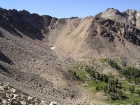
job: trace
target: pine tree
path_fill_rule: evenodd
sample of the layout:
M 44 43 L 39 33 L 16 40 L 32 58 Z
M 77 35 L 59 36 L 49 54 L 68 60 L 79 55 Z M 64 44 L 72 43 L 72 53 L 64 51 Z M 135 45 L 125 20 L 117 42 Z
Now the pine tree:
M 132 93 L 134 93 L 135 89 L 134 85 L 133 87 L 132 85 L 130 88 L 129 86 L 129 91 Z
M 104 87 L 104 93 L 107 93 L 108 87 L 106 84 Z
M 140 98 L 140 90 L 137 90 L 137 93 Z

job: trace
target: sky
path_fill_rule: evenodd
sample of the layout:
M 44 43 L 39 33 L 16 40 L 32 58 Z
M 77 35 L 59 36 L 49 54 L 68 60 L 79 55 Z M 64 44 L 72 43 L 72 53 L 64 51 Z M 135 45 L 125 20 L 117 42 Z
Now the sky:
M 54 17 L 61 18 L 78 17 L 83 18 L 87 16 L 93 16 L 99 13 L 104 11 L 108 8 L 113 8 L 117 9 L 122 12 L 128 9 L 134 9 L 140 11 L 140 0 L 0 0 L 0 7 L 6 9 L 17 9 L 18 11 L 22 10 L 26 10 L 30 12 L 31 13 L 36 13 L 40 15 L 49 15 Z

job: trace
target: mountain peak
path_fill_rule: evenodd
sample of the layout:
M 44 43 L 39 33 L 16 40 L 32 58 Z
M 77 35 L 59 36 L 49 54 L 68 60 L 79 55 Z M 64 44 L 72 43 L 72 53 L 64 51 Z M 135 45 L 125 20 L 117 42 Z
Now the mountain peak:
M 111 17 L 109 16 L 113 16 L 114 17 L 116 15 L 124 16 L 123 15 L 119 10 L 113 8 L 109 8 L 107 9 L 102 13 L 105 15 Z
M 114 8 L 109 8 L 104 11 L 108 11 L 119 12 L 119 10 Z

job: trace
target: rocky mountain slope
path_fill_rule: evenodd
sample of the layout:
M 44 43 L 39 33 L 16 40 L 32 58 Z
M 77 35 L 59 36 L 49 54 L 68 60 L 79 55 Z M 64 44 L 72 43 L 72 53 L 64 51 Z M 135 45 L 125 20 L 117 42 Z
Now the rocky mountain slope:
M 75 62 L 76 61 L 80 61 L 87 57 L 92 58 L 119 58 L 131 64 L 140 67 L 140 26 L 139 11 L 133 10 L 127 10 L 124 12 L 120 12 L 116 9 L 110 8 L 101 13 L 100 13 L 95 16 L 93 16 L 82 18 L 73 17 L 69 18 L 63 18 L 59 19 L 51 16 L 46 15 L 40 16 L 36 13 L 32 14 L 25 10 L 21 11 L 14 10 L 7 10 L 0 7 L 0 81 L 9 83 L 20 90 L 32 96 L 38 97 L 47 103 L 49 103 L 52 101 L 56 101 L 62 105 L 87 104 L 94 102 L 88 96 L 86 100 L 82 100 L 87 93 L 82 90 L 84 90 L 79 82 L 71 82 L 72 80 L 65 66 L 63 66 L 63 63 L 68 64 L 69 61 Z
M 104 12 L 100 14 L 102 18 L 106 18 L 116 21 L 123 23 L 124 23 L 131 26 L 132 25 L 133 26 L 137 26 L 135 27 L 140 28 L 140 11 L 132 10 L 129 9 L 123 12 L 121 12 L 113 8 L 110 8 L 104 11 Z

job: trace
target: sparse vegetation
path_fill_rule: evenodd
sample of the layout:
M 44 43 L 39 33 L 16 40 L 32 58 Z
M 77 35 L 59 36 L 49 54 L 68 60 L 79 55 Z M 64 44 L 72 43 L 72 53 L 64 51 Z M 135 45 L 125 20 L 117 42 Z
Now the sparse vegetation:
M 98 60 L 102 63 L 104 63 L 108 60 L 102 58 Z
M 117 62 L 113 61 L 115 60 L 107 59 L 108 64 L 113 68 L 118 69 L 116 70 L 120 70 L 121 69 L 119 65 L 118 66 Z
M 107 74 L 103 74 L 103 72 L 97 71 L 93 68 L 96 68 L 93 66 L 97 66 L 92 63 L 92 65 L 88 65 L 80 64 L 74 65 L 73 69 L 73 72 L 71 72 L 76 79 L 84 81 L 87 85 L 84 87 L 87 89 L 91 90 L 93 93 L 98 92 L 104 92 L 107 97 L 111 97 L 109 98 L 109 102 L 114 103 L 132 103 L 130 104 L 135 105 L 140 101 L 139 99 L 140 95 L 140 91 L 139 86 L 135 86 L 131 84 L 132 81 L 138 84 L 139 84 L 139 78 L 140 74 L 139 70 L 133 67 L 126 67 L 122 69 L 121 66 L 118 65 L 117 62 L 114 61 L 110 59 L 102 59 L 98 60 L 102 63 L 106 63 L 107 62 L 110 66 L 111 67 L 115 69 L 122 75 L 125 77 L 126 77 L 126 81 L 119 80 L 119 78 L 117 78 L 111 73 Z M 137 99 L 137 101 L 132 101 L 135 99 Z
M 140 70 L 134 67 L 126 66 L 128 67 L 126 67 L 122 70 L 119 72 L 126 77 L 129 82 L 133 82 L 138 85 L 140 84 Z
M 140 98 L 140 90 L 139 88 L 136 92 Z
M 135 88 L 133 84 L 130 88 L 129 86 L 129 90 L 132 94 L 133 92 L 134 94 Z
M 75 79 L 79 80 L 80 79 L 76 72 L 71 70 L 70 71 L 69 69 L 70 75 L 71 73 L 74 78 Z

